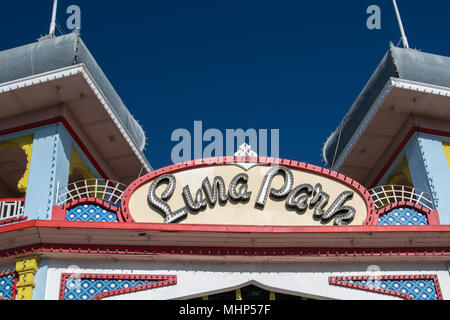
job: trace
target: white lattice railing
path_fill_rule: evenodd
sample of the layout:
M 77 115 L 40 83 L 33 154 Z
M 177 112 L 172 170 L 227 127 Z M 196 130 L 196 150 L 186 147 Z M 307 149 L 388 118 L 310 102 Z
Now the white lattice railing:
M 369 191 L 377 209 L 380 209 L 392 203 L 401 202 L 403 201 L 410 202 L 420 205 L 434 211 L 435 207 L 431 194 L 425 192 L 411 187 L 400 185 L 386 185 L 384 186 L 379 186 L 374 188 Z
M 23 198 L 19 199 L 0 199 L 0 221 L 8 220 L 23 217 L 24 213 L 24 204 L 25 200 L 26 199 Z
M 115 204 L 119 203 L 126 187 L 124 184 L 115 181 L 96 179 L 91 179 L 74 182 L 59 189 L 56 198 L 57 205 L 63 205 L 78 199 L 89 198 L 101 199 L 109 202 Z

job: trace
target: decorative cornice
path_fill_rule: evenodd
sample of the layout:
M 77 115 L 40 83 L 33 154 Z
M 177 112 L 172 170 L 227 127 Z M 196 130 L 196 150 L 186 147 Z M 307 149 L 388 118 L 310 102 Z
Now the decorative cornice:
M 262 247 L 258 248 L 250 247 L 236 247 L 162 246 L 140 246 L 92 245 L 68 244 L 38 244 L 29 246 L 5 250 L 0 251 L 0 259 L 4 258 L 34 254 L 81 254 L 104 255 L 148 256 L 159 257 L 163 256 L 167 257 L 174 256 L 231 256 L 254 257 L 288 257 L 311 258 L 344 258 L 348 259 L 361 258 L 410 258 L 443 257 L 447 260 L 450 255 L 450 247 L 441 247 L 437 248 L 433 247 L 386 248 L 336 248 L 332 247 L 324 248 L 312 248 L 304 247 L 300 248 L 284 247 Z

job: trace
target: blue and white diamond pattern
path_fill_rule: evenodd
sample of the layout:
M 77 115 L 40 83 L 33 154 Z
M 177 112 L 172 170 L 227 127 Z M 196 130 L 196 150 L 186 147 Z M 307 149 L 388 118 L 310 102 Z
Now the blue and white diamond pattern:
M 412 297 L 416 300 L 438 300 L 437 294 L 434 282 L 433 280 L 385 280 L 359 281 L 345 280 L 348 282 L 374 288 L 390 290 L 403 293 Z
M 151 280 L 122 280 L 100 279 L 72 279 L 70 278 L 66 280 L 66 284 L 64 298 L 66 300 L 90 300 L 97 295 L 105 292 L 135 287 L 142 285 L 152 284 L 157 281 Z
M 14 275 L 6 275 L 0 277 L 0 296 L 6 299 L 11 299 L 13 291 L 14 283 Z
M 66 212 L 66 220 L 71 221 L 85 221 L 106 222 L 118 222 L 118 218 L 116 213 L 106 210 L 98 205 L 88 204 L 84 204 L 71 209 Z
M 377 224 L 380 225 L 429 225 L 427 215 L 411 208 L 396 208 L 389 212 L 380 216 Z

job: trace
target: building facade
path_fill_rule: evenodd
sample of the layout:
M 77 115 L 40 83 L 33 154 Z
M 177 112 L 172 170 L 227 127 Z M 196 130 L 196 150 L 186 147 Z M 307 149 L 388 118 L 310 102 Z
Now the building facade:
M 0 52 L 0 294 L 3 299 L 22 300 L 175 299 L 234 299 L 238 300 L 321 299 L 385 299 L 438 300 L 450 298 L 450 58 L 390 46 L 389 50 L 336 130 L 325 143 L 323 155 L 329 169 L 292 160 L 258 157 L 245 145 L 235 156 L 199 159 L 154 170 L 143 153 L 146 141 L 144 131 L 128 110 L 77 33 L 73 33 Z

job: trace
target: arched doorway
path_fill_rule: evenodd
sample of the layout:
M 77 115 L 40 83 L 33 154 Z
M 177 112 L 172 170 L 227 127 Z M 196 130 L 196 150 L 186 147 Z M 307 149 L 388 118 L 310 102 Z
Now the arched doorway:
M 226 300 L 230 301 L 231 300 L 256 301 L 273 300 L 312 300 L 305 297 L 287 294 L 266 290 L 254 284 L 247 284 L 240 288 L 210 295 L 197 298 L 191 300 L 210 300 L 215 301 Z

